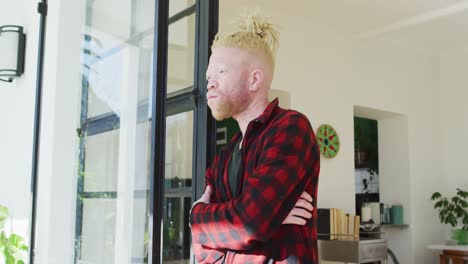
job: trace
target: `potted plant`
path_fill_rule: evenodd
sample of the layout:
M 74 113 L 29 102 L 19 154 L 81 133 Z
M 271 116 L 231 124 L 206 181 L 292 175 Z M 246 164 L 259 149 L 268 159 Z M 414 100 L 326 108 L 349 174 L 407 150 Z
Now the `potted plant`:
M 452 239 L 457 241 L 461 245 L 468 245 L 468 202 L 467 200 L 468 196 L 468 192 L 457 188 L 457 192 L 456 195 L 450 198 L 444 197 L 441 193 L 437 192 L 433 193 L 431 197 L 431 200 L 435 201 L 434 207 L 438 212 L 441 223 L 448 224 L 452 227 Z
M 11 233 L 8 237 L 4 229 L 6 221 L 9 216 L 8 208 L 4 206 L 0 205 L 0 252 L 3 254 L 6 264 L 24 264 L 24 254 L 28 251 L 28 247 L 24 243 L 24 238 L 16 234 Z

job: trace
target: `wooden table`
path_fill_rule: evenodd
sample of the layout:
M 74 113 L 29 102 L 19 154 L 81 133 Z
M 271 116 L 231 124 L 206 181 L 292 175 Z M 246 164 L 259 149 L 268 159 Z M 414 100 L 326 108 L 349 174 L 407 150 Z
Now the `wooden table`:
M 442 250 L 442 254 L 440 256 L 440 264 L 450 264 L 451 259 L 453 264 L 468 264 L 468 244 L 467 246 L 455 245 L 432 245 L 428 246 L 429 249 L 438 250 Z

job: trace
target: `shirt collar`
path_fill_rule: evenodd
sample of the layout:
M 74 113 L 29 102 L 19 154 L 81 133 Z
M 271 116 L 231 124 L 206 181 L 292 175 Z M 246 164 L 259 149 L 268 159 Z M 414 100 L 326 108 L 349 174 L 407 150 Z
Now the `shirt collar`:
M 275 110 L 278 108 L 278 102 L 279 104 L 278 98 L 276 98 L 271 102 L 270 102 L 262 114 L 258 117 L 251 121 L 261 123 L 263 123 L 263 124 L 270 118 L 274 111 Z
M 278 98 L 276 98 L 271 102 L 270 102 L 262 114 L 256 118 L 251 121 L 251 122 L 255 122 L 263 124 L 265 124 L 273 114 L 273 113 L 278 107 L 279 102 Z M 229 149 L 232 149 L 237 141 L 239 141 L 242 136 L 242 134 L 240 131 L 234 135 L 229 143 L 228 142 Z

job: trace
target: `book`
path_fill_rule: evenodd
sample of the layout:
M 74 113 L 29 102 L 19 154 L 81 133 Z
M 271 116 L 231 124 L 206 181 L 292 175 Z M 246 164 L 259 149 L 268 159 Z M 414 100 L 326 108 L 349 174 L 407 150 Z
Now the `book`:
M 345 235 L 344 240 L 350 240 L 350 230 L 349 226 L 350 222 L 350 214 L 346 214 L 345 217 L 345 228 L 344 226 L 345 231 L 344 232 L 346 236 Z M 354 230 L 354 225 L 353 228 Z
M 356 216 L 351 214 L 345 213 L 343 209 L 337 208 L 317 208 L 317 231 L 318 235 L 317 238 L 321 240 L 359 240 L 360 216 Z
M 318 232 L 317 238 L 321 240 L 331 240 L 330 236 L 331 232 L 330 227 L 331 222 L 330 217 L 331 209 L 327 208 L 318 208 L 317 211 L 317 234 Z
M 330 227 L 331 240 L 335 240 L 337 237 L 336 235 L 337 231 L 337 227 L 336 223 L 337 213 L 335 208 L 331 208 L 331 216 L 330 221 L 331 229 Z
M 344 236 L 343 235 L 343 210 L 338 208 L 336 208 L 337 215 L 336 220 L 337 229 L 336 230 L 337 240 L 343 240 Z
M 360 225 L 360 216 L 358 215 L 357 214 L 354 218 L 354 240 L 359 240 L 359 235 L 360 237 L 359 233 Z
M 348 214 L 347 217 L 347 240 L 354 240 L 354 226 L 355 216 L 353 215 Z

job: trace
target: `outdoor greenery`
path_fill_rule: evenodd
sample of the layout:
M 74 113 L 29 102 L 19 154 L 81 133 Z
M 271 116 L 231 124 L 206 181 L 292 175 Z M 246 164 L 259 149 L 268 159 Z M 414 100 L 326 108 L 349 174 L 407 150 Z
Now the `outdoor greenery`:
M 27 254 L 28 248 L 24 242 L 24 238 L 18 235 L 13 233 L 8 236 L 5 231 L 5 224 L 9 216 L 9 212 L 7 207 L 0 205 L 0 250 L 3 254 L 6 264 L 25 264 L 24 258 L 25 252 Z

